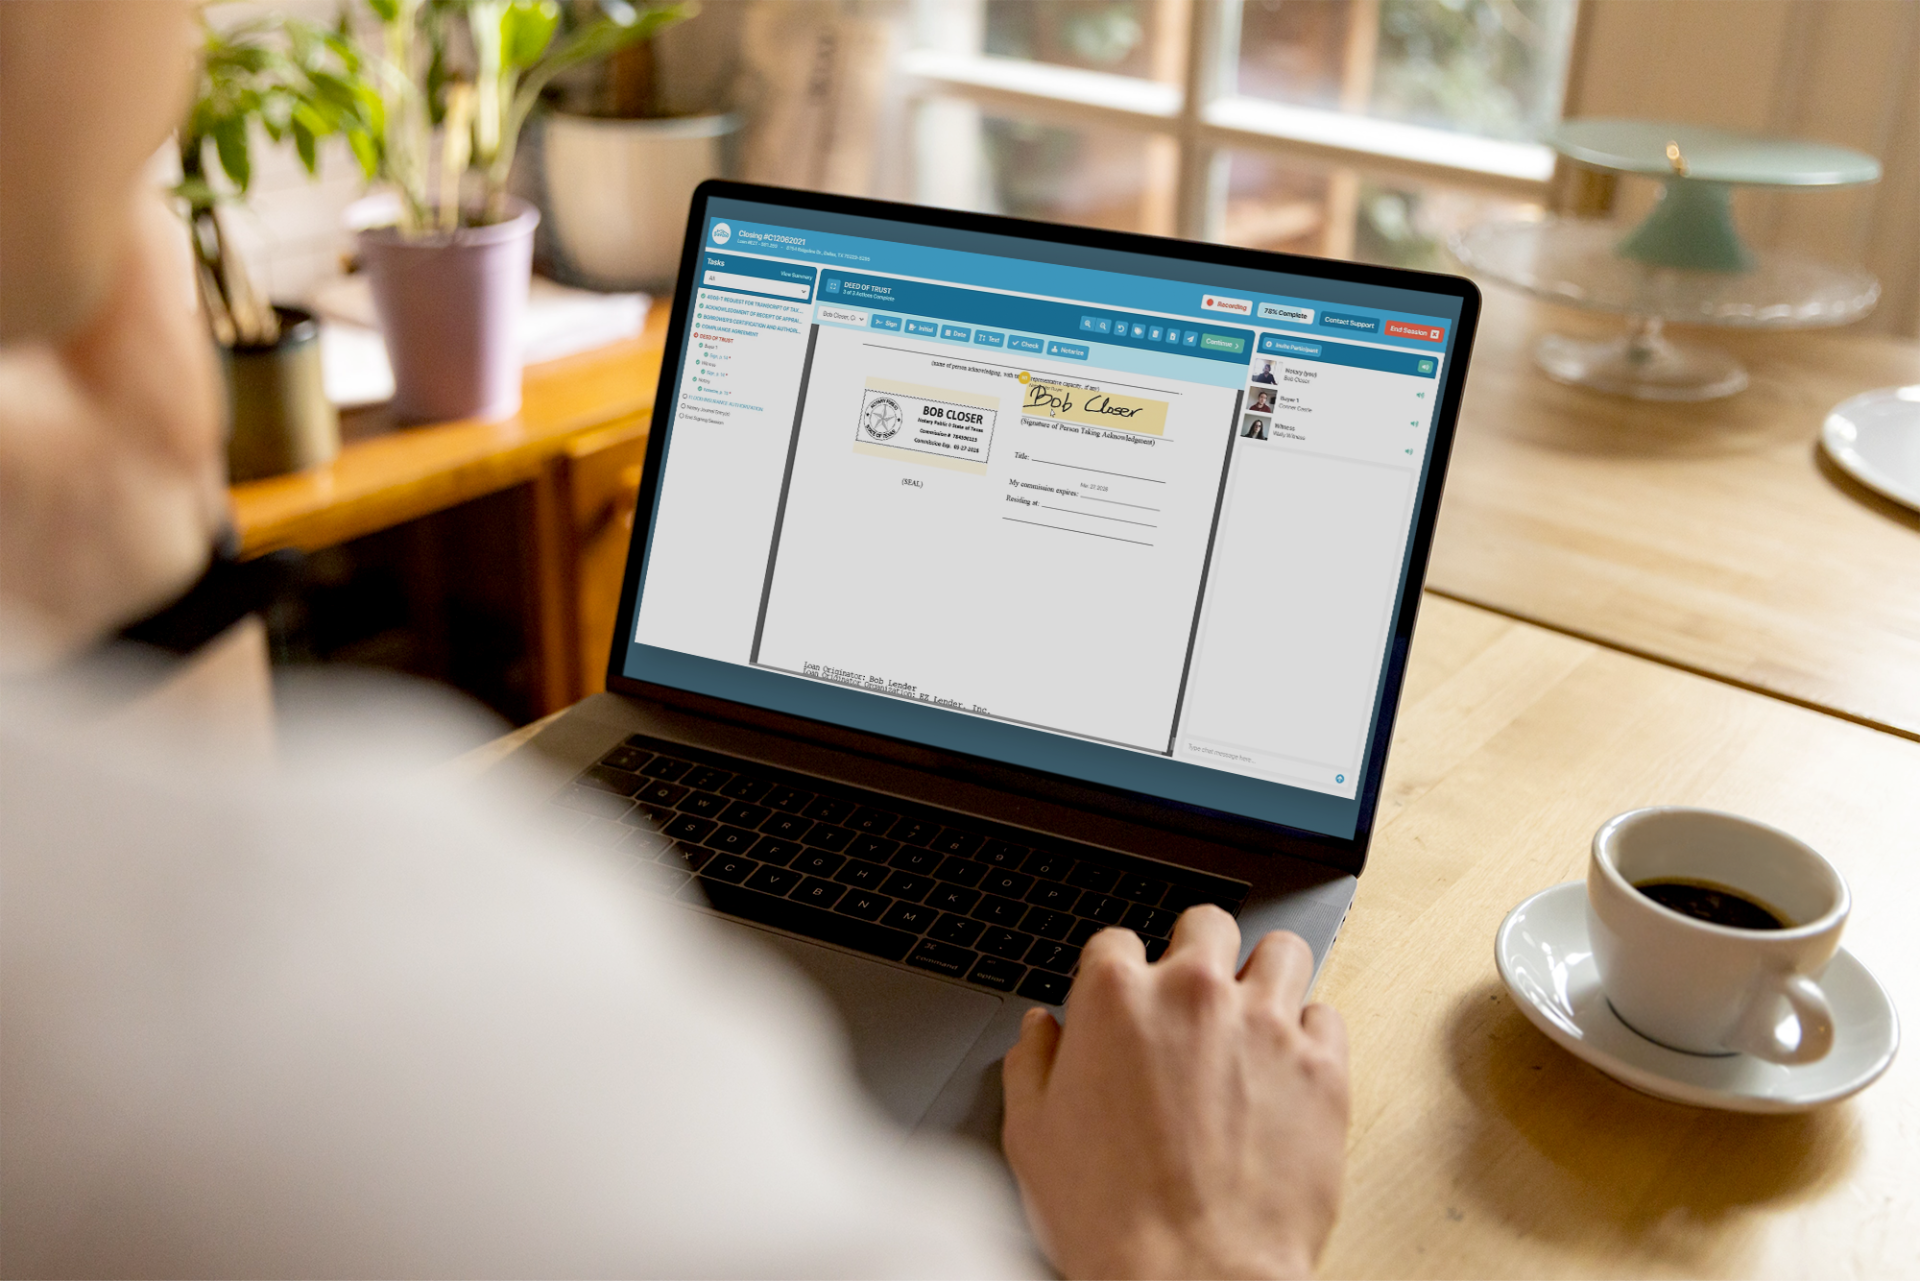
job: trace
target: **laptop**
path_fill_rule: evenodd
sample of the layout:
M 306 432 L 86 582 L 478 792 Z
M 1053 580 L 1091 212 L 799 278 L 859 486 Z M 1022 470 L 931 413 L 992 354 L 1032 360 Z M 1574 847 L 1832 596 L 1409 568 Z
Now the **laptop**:
M 1134 929 L 1157 958 L 1180 911 L 1210 901 L 1237 915 L 1248 949 L 1267 930 L 1293 929 L 1325 960 L 1364 868 L 1478 310 L 1478 291 L 1462 278 L 714 180 L 692 202 L 604 692 L 556 717 L 529 745 L 567 774 L 552 811 L 588 839 L 626 851 L 654 892 L 781 953 L 815 979 L 845 1020 L 861 1079 L 903 1127 L 998 1139 L 998 1063 L 1030 1006 L 1062 1007 L 1084 942 L 1110 924 Z

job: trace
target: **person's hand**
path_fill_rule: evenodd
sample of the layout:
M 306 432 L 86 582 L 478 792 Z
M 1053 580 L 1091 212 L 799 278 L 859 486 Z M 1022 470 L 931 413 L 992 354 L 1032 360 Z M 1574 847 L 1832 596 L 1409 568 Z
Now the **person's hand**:
M 20 343 L 0 350 L 0 604 L 6 605 L 5 663 L 17 670 L 40 666 L 159 605 L 188 586 L 205 565 L 215 535 L 226 519 L 221 394 L 211 343 L 192 307 L 190 258 L 183 227 L 155 193 L 142 192 L 130 201 L 119 269 L 103 304 L 79 330 L 56 340 Z
M 1314 969 L 1310 949 L 1297 935 L 1281 931 L 1264 937 L 1236 976 L 1240 931 L 1229 914 L 1208 904 L 1182 914 L 1165 957 L 1149 965 L 1141 941 L 1127 930 L 1108 929 L 1087 943 L 1063 1028 L 1043 1009 L 1028 1012 L 1019 1044 L 1006 1056 L 1004 1145 L 1044 1251 L 1068 1277 L 1307 1276 L 1330 1231 L 1338 1205 L 1348 1114 L 1346 1039 L 1342 1020 L 1326 1005 L 1302 1005 Z

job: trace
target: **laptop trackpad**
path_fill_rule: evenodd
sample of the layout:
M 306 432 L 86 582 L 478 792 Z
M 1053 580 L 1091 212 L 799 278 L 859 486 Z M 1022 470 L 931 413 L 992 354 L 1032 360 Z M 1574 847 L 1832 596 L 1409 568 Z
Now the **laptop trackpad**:
M 812 977 L 845 1021 L 859 1078 L 883 1109 L 904 1128 L 917 1124 L 1002 1005 L 1003 998 L 785 936 L 754 929 L 755 936 Z

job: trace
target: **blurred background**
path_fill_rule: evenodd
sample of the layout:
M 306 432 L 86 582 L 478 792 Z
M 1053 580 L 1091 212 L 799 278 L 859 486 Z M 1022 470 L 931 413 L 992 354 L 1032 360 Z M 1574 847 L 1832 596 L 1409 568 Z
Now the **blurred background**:
M 1740 192 L 1736 214 L 1749 242 L 1867 269 L 1881 280 L 1881 301 L 1861 329 L 1920 336 L 1920 5 L 1904 0 L 894 0 L 704 0 L 699 13 L 628 55 L 561 79 L 530 126 L 514 185 L 543 207 L 539 266 L 567 284 L 606 284 L 579 247 L 555 240 L 582 177 L 566 167 L 565 115 L 701 122 L 717 170 L 746 180 L 1423 269 L 1457 270 L 1445 250 L 1448 234 L 1482 218 L 1566 212 L 1630 222 L 1645 213 L 1656 185 L 1569 169 L 1542 140 L 1559 120 L 1600 115 L 1668 119 L 1842 144 L 1881 158 L 1881 183 L 1807 193 Z M 591 546 L 574 546 L 569 590 L 579 596 L 564 679 L 544 657 L 511 566 L 530 557 L 521 509 L 540 498 L 506 489 L 309 551 L 303 587 L 275 620 L 275 655 L 282 663 L 352 660 L 450 679 L 519 723 L 598 686 L 630 515 L 593 508 Z M 352 260 L 348 208 L 366 192 L 360 171 L 339 143 L 323 143 L 314 182 L 287 148 L 258 148 L 250 200 L 230 218 L 233 239 L 274 300 L 307 300 L 325 292 Z M 332 23 L 332 0 L 214 5 L 216 25 L 270 9 Z M 644 235 L 675 260 L 683 223 L 684 186 Z M 592 474 L 636 484 L 643 423 Z M 346 417 L 347 439 L 386 429 Z

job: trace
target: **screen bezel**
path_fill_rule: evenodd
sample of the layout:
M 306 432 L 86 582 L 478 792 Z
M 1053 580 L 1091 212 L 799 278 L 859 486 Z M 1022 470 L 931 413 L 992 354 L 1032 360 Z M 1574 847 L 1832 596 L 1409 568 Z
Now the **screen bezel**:
M 1385 660 L 1378 717 L 1357 796 L 1359 806 L 1354 836 L 1342 839 L 1074 778 L 1005 765 L 990 759 L 628 677 L 622 671 L 633 631 L 639 579 L 633 568 L 645 563 L 669 431 L 650 431 L 606 676 L 606 689 L 790 737 L 1246 850 L 1301 857 L 1358 875 L 1369 851 L 1390 738 L 1395 722 L 1480 310 L 1479 289 L 1462 277 L 720 180 L 708 180 L 693 195 L 654 403 L 655 422 L 670 423 L 685 350 L 684 338 L 709 201 L 728 199 L 1159 257 L 1233 269 L 1270 272 L 1450 296 L 1461 302 L 1433 427 L 1433 441 Z

